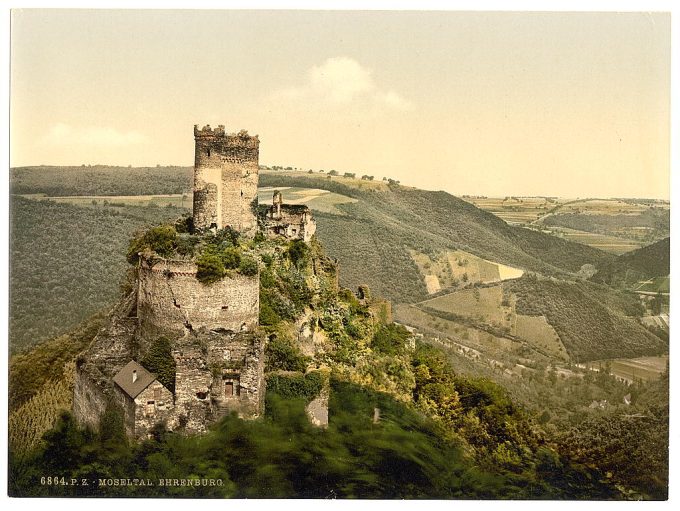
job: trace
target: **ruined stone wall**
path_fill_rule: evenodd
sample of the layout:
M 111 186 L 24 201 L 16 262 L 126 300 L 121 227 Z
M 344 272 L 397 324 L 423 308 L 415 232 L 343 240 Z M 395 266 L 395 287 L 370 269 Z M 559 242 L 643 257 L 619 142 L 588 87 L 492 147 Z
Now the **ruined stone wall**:
M 217 282 L 210 284 L 203 284 L 196 279 L 197 266 L 192 261 L 170 260 L 158 260 L 154 263 L 142 258 L 139 269 L 138 314 L 142 334 L 149 338 L 159 335 L 177 336 L 185 334 L 188 329 L 197 330 L 204 328 L 209 330 L 220 329 L 236 331 L 252 330 L 257 327 L 259 312 L 259 276 L 245 276 L 235 272 Z
M 264 376 L 264 340 L 260 335 L 249 333 L 241 333 L 231 336 L 223 336 L 220 341 L 210 343 L 208 354 L 208 362 L 213 378 L 211 390 L 211 399 L 213 406 L 213 417 L 217 419 L 234 411 L 242 418 L 256 418 L 263 412 L 265 387 Z
M 212 384 L 212 375 L 207 363 L 206 352 L 199 344 L 186 345 L 174 350 L 173 354 L 176 364 L 175 405 L 175 412 L 178 427 L 192 433 L 205 431 L 207 423 L 212 414 L 210 399 L 210 388 Z
M 105 413 L 108 401 L 107 389 L 110 385 L 108 382 L 94 378 L 85 370 L 81 367 L 76 367 L 76 372 L 74 384 L 73 413 L 76 421 L 79 425 L 83 427 L 87 426 L 95 430 L 99 428 L 101 419 Z
M 73 408 L 74 417 L 79 424 L 97 429 L 108 403 L 115 398 L 111 381 L 114 375 L 128 363 L 134 357 L 135 345 L 134 338 L 137 325 L 137 319 L 133 314 L 137 294 L 133 292 L 113 310 L 105 326 L 101 328 L 97 335 L 88 349 L 78 357 L 76 368 L 74 387 Z
M 194 127 L 195 147 L 194 191 L 194 226 L 198 228 L 211 227 L 213 223 L 219 229 L 229 226 L 247 236 L 254 236 L 257 229 L 256 213 L 259 172 L 259 138 L 242 131 L 237 134 L 227 134 L 221 125 L 214 130 L 208 126 L 201 129 Z
M 133 438 L 135 434 L 135 404 L 132 398 L 123 391 L 114 383 L 112 383 L 111 394 L 113 398 L 113 402 L 123 411 L 123 418 L 126 435 L 131 438 Z
M 302 207 L 298 205 L 283 205 L 278 208 L 276 202 L 268 211 L 267 215 L 264 221 L 264 229 L 268 237 L 272 238 L 279 236 L 283 236 L 288 239 L 296 240 L 302 240 L 309 243 L 316 231 L 316 223 L 310 210 L 306 207 Z

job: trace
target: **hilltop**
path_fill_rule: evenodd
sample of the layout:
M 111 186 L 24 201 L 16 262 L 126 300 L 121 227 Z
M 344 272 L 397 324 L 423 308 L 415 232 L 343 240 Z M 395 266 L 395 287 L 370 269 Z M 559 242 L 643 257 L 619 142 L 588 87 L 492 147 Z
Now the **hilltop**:
M 641 280 L 670 275 L 670 238 L 666 238 L 657 242 L 641 248 L 621 255 L 613 260 L 601 262 L 598 267 L 598 272 L 593 276 L 592 280 L 617 287 L 627 287 Z
M 279 187 L 292 186 L 318 188 L 355 198 L 356 202 L 340 205 L 345 216 L 317 213 L 318 234 L 327 247 L 330 255 L 339 259 L 345 273 L 343 282 L 350 288 L 364 281 L 385 297 L 397 302 L 408 303 L 420 301 L 428 295 L 409 250 L 415 250 L 429 255 L 438 251 L 459 249 L 483 258 L 507 265 L 548 275 L 566 277 L 579 272 L 584 264 L 598 265 L 615 257 L 589 247 L 537 232 L 509 225 L 497 217 L 445 192 L 434 192 L 396 185 L 383 184 L 379 189 L 364 189 L 360 180 L 269 174 L 261 176 L 261 186 Z

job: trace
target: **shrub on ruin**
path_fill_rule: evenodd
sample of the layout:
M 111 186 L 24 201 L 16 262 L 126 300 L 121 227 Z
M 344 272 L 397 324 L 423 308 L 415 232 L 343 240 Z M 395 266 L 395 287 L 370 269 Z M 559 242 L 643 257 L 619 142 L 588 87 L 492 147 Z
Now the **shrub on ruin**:
M 196 262 L 197 266 L 197 272 L 196 277 L 201 283 L 208 284 L 216 282 L 225 277 L 226 271 L 224 265 L 220 257 L 213 253 L 208 251 L 203 253 Z
M 257 261 L 253 258 L 249 256 L 245 256 L 241 258 L 239 266 L 239 272 L 244 275 L 249 276 L 253 276 L 257 275 L 258 271 L 258 265 Z
M 268 342 L 265 352 L 267 357 L 267 370 L 272 371 L 279 370 L 304 372 L 311 358 L 303 355 L 298 348 L 294 346 L 289 340 L 278 337 L 275 337 Z
M 239 268 L 242 259 L 240 250 L 234 247 L 230 247 L 220 252 L 220 259 L 224 268 L 227 269 L 235 269 Z
M 174 252 L 177 239 L 177 232 L 173 226 L 169 225 L 161 225 L 150 229 L 145 232 L 137 234 L 130 242 L 127 254 L 127 261 L 134 265 L 138 260 L 138 254 L 146 250 L 150 250 L 162 257 L 170 257 Z
M 275 326 L 281 322 L 281 318 L 274 309 L 271 304 L 268 298 L 268 295 L 264 295 L 261 293 L 260 297 L 259 318 L 259 322 L 260 326 L 267 327 L 271 327 Z
M 405 351 L 406 341 L 411 335 L 404 326 L 393 323 L 391 324 L 382 326 L 375 334 L 372 340 L 371 346 L 374 351 L 390 355 L 396 355 L 401 354 Z
M 186 214 L 176 221 L 174 226 L 177 233 L 189 233 L 193 232 L 194 228 L 193 223 L 193 216 L 189 214 Z
M 262 261 L 268 269 L 269 268 L 270 268 L 272 264 L 274 259 L 272 255 L 270 254 L 265 253 L 260 256 Z
M 160 337 L 152 343 L 148 353 L 140 362 L 143 367 L 155 374 L 159 382 L 165 386 L 169 391 L 174 393 L 175 388 L 176 368 L 176 363 L 172 355 L 172 346 L 169 340 L 164 337 Z
M 304 241 L 300 240 L 295 240 L 290 243 L 288 249 L 288 255 L 291 261 L 295 266 L 299 268 L 303 266 L 307 261 L 309 254 L 309 247 Z
M 196 246 L 199 242 L 199 238 L 195 236 L 178 236 L 176 243 L 176 249 L 177 253 L 183 256 L 193 256 L 195 251 Z
M 267 379 L 267 384 L 268 394 L 274 393 L 284 398 L 301 398 L 310 401 L 320 393 L 324 382 L 324 378 L 320 371 L 313 371 L 305 375 L 282 375 L 276 374 L 270 375 Z

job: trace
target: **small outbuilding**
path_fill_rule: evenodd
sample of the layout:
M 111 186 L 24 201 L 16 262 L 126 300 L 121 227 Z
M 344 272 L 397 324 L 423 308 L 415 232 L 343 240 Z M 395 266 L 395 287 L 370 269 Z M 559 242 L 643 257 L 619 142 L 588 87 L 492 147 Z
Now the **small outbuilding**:
M 174 398 L 172 392 L 157 380 L 156 376 L 134 360 L 123 367 L 113 378 L 118 399 L 124 411 L 124 421 L 127 434 L 138 438 L 147 436 L 152 427 L 158 423 L 165 422 L 171 418 L 174 407 Z

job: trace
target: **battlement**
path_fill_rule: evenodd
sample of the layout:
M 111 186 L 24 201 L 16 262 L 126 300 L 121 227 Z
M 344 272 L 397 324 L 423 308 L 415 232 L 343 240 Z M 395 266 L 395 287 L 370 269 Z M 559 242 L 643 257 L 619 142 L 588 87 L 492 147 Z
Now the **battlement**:
M 218 125 L 218 127 L 213 129 L 210 125 L 207 125 L 200 129 L 199 129 L 198 125 L 194 125 L 194 135 L 195 139 L 220 140 L 221 143 L 226 143 L 227 146 L 236 147 L 259 148 L 259 135 L 249 135 L 247 130 L 242 130 L 237 133 L 227 133 L 224 125 Z

